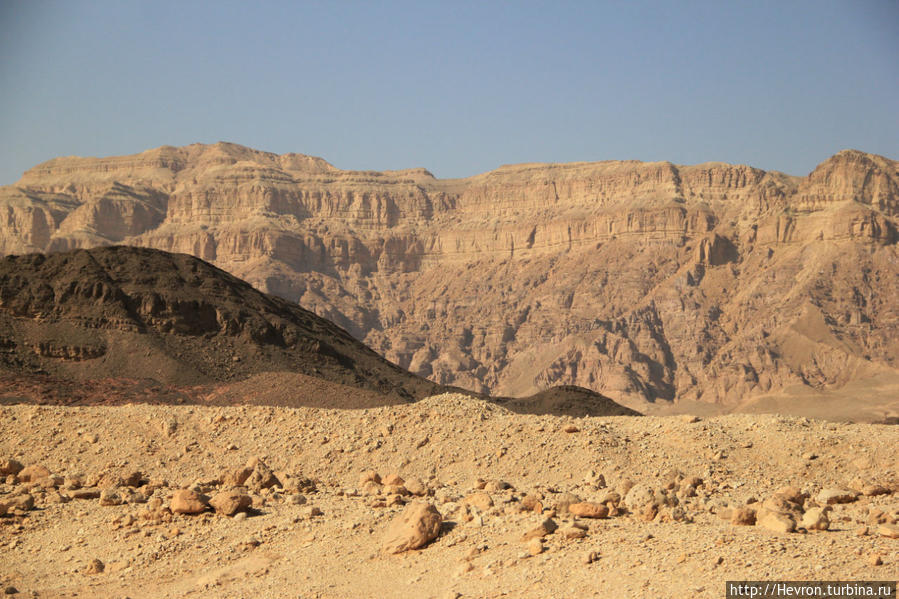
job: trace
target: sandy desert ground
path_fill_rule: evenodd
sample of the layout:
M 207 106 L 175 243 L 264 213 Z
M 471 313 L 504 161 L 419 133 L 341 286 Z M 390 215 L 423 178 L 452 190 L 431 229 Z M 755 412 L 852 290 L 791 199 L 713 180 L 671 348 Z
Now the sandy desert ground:
M 724 580 L 896 579 L 899 572 L 899 479 L 895 425 L 838 423 L 795 417 L 756 415 L 577 418 L 512 414 L 503 407 L 448 393 L 412 404 L 353 410 L 267 407 L 129 406 L 66 407 L 18 405 L 0 407 L 0 465 L 7 474 L 0 488 L 0 581 L 7 593 L 25 597 L 313 597 L 317 598 L 572 597 L 724 597 Z M 405 509 L 421 512 L 420 503 L 433 504 L 440 517 L 410 529 L 390 525 Z M 428 539 L 431 529 L 439 534 L 421 548 L 392 553 L 400 545 Z

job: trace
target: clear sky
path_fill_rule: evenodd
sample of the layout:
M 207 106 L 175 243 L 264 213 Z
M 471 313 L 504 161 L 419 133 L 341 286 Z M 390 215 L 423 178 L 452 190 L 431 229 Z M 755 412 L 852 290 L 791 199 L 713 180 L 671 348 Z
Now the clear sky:
M 715 159 L 804 175 L 834 152 L 850 147 L 899 159 L 899 0 L 601 2 L 449 1 L 373 2 L 278 2 L 252 1 L 0 0 L 0 184 L 12 183 L 31 165 L 61 155 L 101 156 L 134 153 L 153 147 L 225 140 L 277 153 L 296 152 L 321 156 L 340 168 L 380 170 L 424 166 L 440 177 L 470 176 L 506 163 L 619 159 L 668 160 L 685 165 Z

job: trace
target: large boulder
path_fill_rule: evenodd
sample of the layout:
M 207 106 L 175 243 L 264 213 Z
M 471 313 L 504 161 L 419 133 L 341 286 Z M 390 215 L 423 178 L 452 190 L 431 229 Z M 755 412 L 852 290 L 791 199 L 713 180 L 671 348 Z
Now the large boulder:
M 442 522 L 442 516 L 432 504 L 424 502 L 414 502 L 407 505 L 405 509 L 390 523 L 384 535 L 382 543 L 382 552 L 390 554 L 395 554 L 422 547 L 438 536 Z
M 209 504 L 206 497 L 191 490 L 187 489 L 179 489 L 173 495 L 170 504 L 170 508 L 173 513 L 186 514 L 197 514 L 203 512 Z
M 757 513 L 756 524 L 767 529 L 775 532 L 784 533 L 794 532 L 796 528 L 796 522 L 795 517 L 791 514 L 773 511 L 766 509 L 762 509 Z
M 209 504 L 213 507 L 216 512 L 230 517 L 241 511 L 245 511 L 252 503 L 252 498 L 248 495 L 237 490 L 231 490 L 227 491 L 223 491 L 215 495 L 209 500 Z
M 23 469 L 23 465 L 19 462 L 13 459 L 6 459 L 1 461 L 0 462 L 0 475 L 5 476 L 12 475 L 16 475 L 20 473 Z
M 608 507 L 600 503 L 588 502 L 580 502 L 576 503 L 570 504 L 568 508 L 571 514 L 578 517 L 589 518 L 606 518 L 609 513 Z

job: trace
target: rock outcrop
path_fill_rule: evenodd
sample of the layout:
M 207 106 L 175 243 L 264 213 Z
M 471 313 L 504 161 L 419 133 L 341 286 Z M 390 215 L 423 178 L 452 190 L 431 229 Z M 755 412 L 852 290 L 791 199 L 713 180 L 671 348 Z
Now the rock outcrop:
M 156 149 L 132 156 L 99 159 L 59 158 L 30 169 L 15 186 L 0 188 L 0 247 L 6 253 L 49 251 L 122 243 L 192 254 L 337 323 L 391 361 L 433 381 L 506 396 L 526 396 L 555 385 L 579 385 L 632 405 L 678 400 L 732 403 L 791 389 L 827 391 L 862 381 L 866 390 L 899 378 L 898 225 L 899 215 L 899 162 L 856 151 L 841 151 L 803 178 L 722 163 L 682 166 L 667 163 L 618 162 L 511 165 L 467 179 L 439 180 L 423 169 L 381 172 L 339 170 L 321 159 L 293 154 L 280 156 L 222 143 Z M 103 347 L 55 348 L 41 350 L 91 358 Z

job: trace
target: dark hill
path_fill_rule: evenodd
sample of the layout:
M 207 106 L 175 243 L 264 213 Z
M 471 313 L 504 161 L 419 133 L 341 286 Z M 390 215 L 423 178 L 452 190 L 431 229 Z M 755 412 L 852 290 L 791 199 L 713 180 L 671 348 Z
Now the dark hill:
M 0 260 L 0 369 L 9 373 L 39 375 L 66 380 L 91 380 L 113 377 L 154 380 L 167 385 L 190 386 L 241 380 L 268 371 L 294 372 L 352 387 L 373 391 L 401 400 L 414 400 L 440 391 L 444 388 L 407 372 L 385 360 L 337 326 L 285 300 L 259 292 L 245 282 L 193 256 L 132 247 L 107 247 L 47 255 L 8 256 Z
M 564 415 L 576 417 L 595 416 L 640 416 L 639 412 L 618 404 L 609 398 L 589 389 L 571 385 L 554 387 L 524 398 L 517 398 L 497 399 L 496 402 L 510 410 L 522 414 L 548 414 L 560 416 Z

